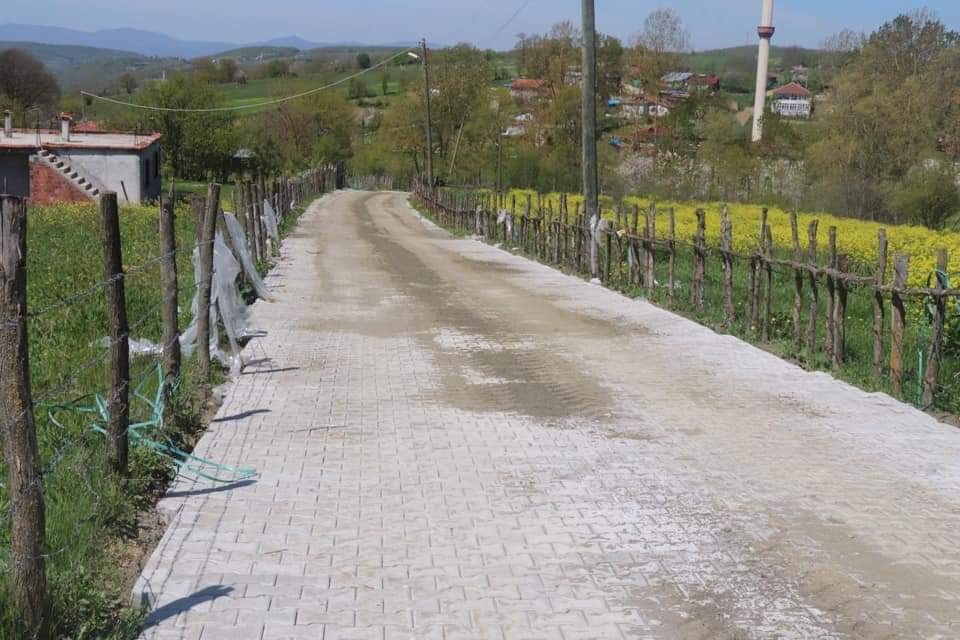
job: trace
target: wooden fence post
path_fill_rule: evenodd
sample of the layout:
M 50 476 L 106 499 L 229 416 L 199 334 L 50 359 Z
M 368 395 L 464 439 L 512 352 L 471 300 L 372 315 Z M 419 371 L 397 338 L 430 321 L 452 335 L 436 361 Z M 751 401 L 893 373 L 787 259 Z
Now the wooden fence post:
M 876 274 L 876 287 L 874 293 L 874 333 L 873 350 L 874 372 L 878 378 L 883 377 L 885 360 L 884 338 L 885 330 L 885 308 L 884 295 L 882 289 L 885 283 L 888 258 L 888 244 L 885 229 L 879 229 L 878 234 L 878 246 Z
M 728 331 L 733 327 L 735 311 L 733 300 L 733 268 L 732 245 L 732 225 L 729 218 L 728 207 L 724 205 L 721 211 L 721 244 L 723 275 L 723 311 L 724 315 L 723 328 Z
M 833 323 L 834 331 L 832 353 L 832 364 L 834 368 L 840 368 L 844 363 L 846 354 L 845 349 L 845 334 L 846 314 L 848 295 L 848 281 L 844 278 L 849 265 L 848 256 L 842 253 L 837 256 L 836 268 L 841 274 L 836 280 L 835 284 L 836 292 L 836 297 L 833 309 Z
M 675 299 L 675 283 L 676 251 L 676 234 L 675 215 L 674 208 L 668 208 L 669 233 L 668 238 L 668 248 L 669 252 L 668 263 L 668 299 L 671 306 L 673 306 Z
M 704 308 L 704 288 L 705 266 L 705 231 L 706 223 L 705 218 L 706 214 L 703 209 L 696 209 L 697 225 L 694 252 L 695 259 L 693 284 L 692 291 L 692 303 L 696 311 L 701 312 Z
M 130 378 L 129 367 L 129 332 L 126 305 L 118 206 L 116 192 L 104 192 L 101 197 L 101 243 L 103 247 L 104 280 L 108 282 L 106 289 L 107 314 L 110 333 L 110 372 L 111 386 L 108 400 L 109 418 L 107 429 L 111 447 L 111 461 L 115 470 L 121 474 L 126 474 L 128 461 L 129 393 Z
M 656 284 L 656 248 L 655 244 L 656 240 L 656 205 L 651 205 L 647 213 L 646 219 L 645 236 L 646 240 L 645 255 L 646 261 L 645 285 L 648 299 L 652 296 L 654 292 Z
M 818 221 L 813 219 L 808 228 L 808 255 L 810 291 L 809 296 L 809 312 L 807 332 L 807 363 L 812 364 L 816 361 L 817 345 L 816 334 L 819 297 L 817 270 L 817 239 Z
M 763 297 L 762 322 L 762 339 L 768 342 L 770 339 L 770 328 L 772 305 L 773 272 L 772 260 L 774 249 L 771 225 L 767 225 L 764 229 L 763 256 L 763 268 L 765 273 Z
M 930 408 L 934 403 L 941 362 L 941 352 L 944 336 L 944 332 L 946 305 L 946 296 L 939 295 L 934 298 L 932 308 L 933 314 L 926 372 L 924 377 L 923 400 L 923 408 Z M 936 288 L 941 291 L 946 290 L 948 283 L 946 275 L 948 267 L 948 254 L 946 249 L 939 249 L 937 259 Z
M 164 420 L 170 420 L 173 414 L 172 399 L 172 386 L 175 380 L 179 378 L 181 369 L 181 360 L 180 335 L 178 323 L 178 282 L 175 227 L 175 207 L 172 198 L 161 203 L 160 219 L 161 267 L 161 292 L 162 338 L 164 385 Z
M 835 320 L 837 285 L 837 280 L 834 274 L 828 271 L 826 275 L 826 281 L 828 296 L 826 315 L 827 334 L 826 341 L 826 349 L 832 363 L 836 362 L 834 355 L 834 349 L 836 345 L 836 329 Z M 834 225 L 828 228 L 828 270 L 837 270 L 837 229 Z
M 197 332 L 197 345 L 198 363 L 201 380 L 205 381 L 209 379 L 211 362 L 210 345 L 211 336 L 210 313 L 214 256 L 214 242 L 217 218 L 216 213 L 219 206 L 220 185 L 214 183 L 209 185 L 203 222 L 199 265 L 200 271 L 198 301 Z
M 10 561 L 7 569 L 10 573 L 13 607 L 24 637 L 47 640 L 49 632 L 49 608 L 46 569 L 46 532 L 42 474 L 35 427 L 28 352 L 27 311 L 27 212 L 25 200 L 12 196 L 0 196 L 0 373 L 0 424 L 4 457 L 6 464 L 10 517 Z
M 803 329 L 801 325 L 802 319 L 803 284 L 803 271 L 800 266 L 802 259 L 801 247 L 799 238 L 798 217 L 797 212 L 791 212 L 790 218 L 793 249 L 793 257 L 795 265 L 794 276 L 795 293 L 792 314 L 794 325 L 795 348 L 799 354 L 803 344 Z
M 894 279 L 892 297 L 891 336 L 890 371 L 891 389 L 893 395 L 898 398 L 903 398 L 903 386 L 904 364 L 903 360 L 904 338 L 906 323 L 906 312 L 902 293 L 908 280 L 909 258 L 906 254 L 899 253 L 894 256 Z

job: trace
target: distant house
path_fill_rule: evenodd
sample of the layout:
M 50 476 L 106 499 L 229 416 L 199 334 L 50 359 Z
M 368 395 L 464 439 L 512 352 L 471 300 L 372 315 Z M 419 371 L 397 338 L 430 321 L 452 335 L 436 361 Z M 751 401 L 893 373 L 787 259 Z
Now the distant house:
M 517 102 L 523 104 L 538 101 L 546 94 L 546 83 L 542 80 L 522 78 L 518 78 L 511 83 L 510 88 L 511 97 Z
M 678 98 L 685 98 L 695 91 L 711 91 L 715 92 L 720 90 L 720 78 L 714 75 L 697 74 L 689 72 L 671 72 L 661 77 L 661 84 L 663 88 L 663 93 Z
M 67 114 L 61 114 L 61 130 L 13 129 L 9 111 L 4 119 L 4 129 L 0 137 L 0 189 L 9 194 L 29 198 L 33 205 L 44 205 L 62 201 L 79 202 L 97 202 L 104 191 L 116 191 L 121 203 L 139 203 L 158 199 L 161 192 L 160 159 L 160 134 L 150 134 L 92 131 L 86 126 L 81 133 L 72 128 L 72 118 Z
M 796 82 L 792 82 L 771 91 L 768 95 L 772 98 L 771 111 L 784 117 L 801 118 L 808 118 L 812 115 L 813 99 L 813 93 Z

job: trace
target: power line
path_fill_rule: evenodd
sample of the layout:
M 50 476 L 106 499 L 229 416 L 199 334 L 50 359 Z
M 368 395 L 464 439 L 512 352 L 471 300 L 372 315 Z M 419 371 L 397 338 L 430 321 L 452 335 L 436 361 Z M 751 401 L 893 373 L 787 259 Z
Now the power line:
M 491 39 L 497 36 L 516 19 L 525 8 L 530 4 L 532 0 L 525 0 L 511 16 L 508 20 L 503 23 L 500 27 L 489 36 Z
M 145 105 L 122 101 L 98 95 L 85 91 L 81 91 L 81 95 L 109 103 L 136 109 L 158 112 L 189 113 L 204 113 L 227 112 L 256 109 L 262 107 L 276 105 L 301 98 L 333 88 L 386 65 L 394 60 L 407 54 L 412 49 L 405 49 L 368 68 L 335 81 L 323 86 L 293 95 L 252 104 L 223 107 L 199 108 L 176 108 Z

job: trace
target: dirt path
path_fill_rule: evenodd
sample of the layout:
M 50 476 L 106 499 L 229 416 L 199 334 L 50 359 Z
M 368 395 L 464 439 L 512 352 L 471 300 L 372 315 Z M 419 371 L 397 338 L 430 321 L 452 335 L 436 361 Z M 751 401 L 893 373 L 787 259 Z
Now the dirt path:
M 400 194 L 338 193 L 319 202 L 303 220 L 271 282 L 279 302 L 257 307 L 253 323 L 266 334 L 246 350 L 252 364 L 229 390 L 219 420 L 197 448 L 201 454 L 262 471 L 256 483 L 216 490 L 182 480 L 164 504 L 173 522 L 137 587 L 158 609 L 144 636 L 154 638 L 493 638 L 946 638 L 960 636 L 960 433 L 884 396 L 866 394 L 821 374 L 807 373 L 756 349 L 667 313 L 471 240 L 457 240 L 420 219 Z

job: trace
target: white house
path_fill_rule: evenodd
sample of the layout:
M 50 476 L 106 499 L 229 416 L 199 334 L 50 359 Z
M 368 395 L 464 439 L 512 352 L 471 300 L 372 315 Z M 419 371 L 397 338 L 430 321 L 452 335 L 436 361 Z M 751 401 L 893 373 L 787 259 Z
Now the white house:
M 795 81 L 771 91 L 768 95 L 772 98 L 771 111 L 784 117 L 803 118 L 808 118 L 812 115 L 813 101 L 813 93 Z

